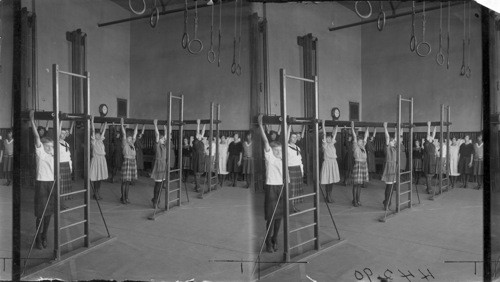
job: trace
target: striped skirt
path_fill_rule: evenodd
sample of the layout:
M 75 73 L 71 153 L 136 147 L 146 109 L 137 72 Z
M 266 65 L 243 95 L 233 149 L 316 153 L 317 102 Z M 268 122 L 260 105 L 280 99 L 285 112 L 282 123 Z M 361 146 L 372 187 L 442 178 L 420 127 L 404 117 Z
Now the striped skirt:
M 61 194 L 65 194 L 71 192 L 72 190 L 72 180 L 71 171 L 70 167 L 69 162 L 62 162 L 64 163 L 60 163 L 60 188 Z M 65 196 L 67 197 L 63 197 L 63 199 L 67 199 L 71 197 L 69 196 Z
M 292 167 L 288 167 L 290 180 L 289 187 L 290 195 L 291 197 L 295 197 L 299 196 L 303 194 L 303 179 L 302 172 L 300 166 L 290 166 Z M 303 198 L 293 200 L 293 204 L 300 203 L 304 202 L 303 201 Z
M 355 161 L 354 167 L 352 172 L 353 184 L 362 184 L 369 181 L 369 175 L 366 161 Z
M 13 155 L 7 155 L 3 156 L 3 172 L 12 172 L 13 170 Z
M 132 181 L 137 179 L 137 170 L 136 159 L 134 158 L 135 159 L 124 158 L 123 161 L 122 168 L 121 166 L 122 181 Z
M 381 180 L 387 184 L 391 184 L 396 182 L 396 171 L 397 169 L 396 162 L 385 162 L 384 167 L 384 171 Z
M 108 172 L 106 159 L 104 155 L 94 155 L 91 160 L 90 173 L 89 171 L 91 181 L 97 181 L 104 180 L 108 179 Z

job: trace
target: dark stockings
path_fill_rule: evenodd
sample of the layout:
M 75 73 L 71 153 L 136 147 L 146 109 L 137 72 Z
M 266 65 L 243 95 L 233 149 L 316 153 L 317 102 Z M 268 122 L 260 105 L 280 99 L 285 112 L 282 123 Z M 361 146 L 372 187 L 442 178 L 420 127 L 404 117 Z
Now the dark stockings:
M 269 233 L 267 234 L 266 241 L 266 251 L 270 252 L 277 251 L 278 249 L 278 236 L 281 224 L 281 218 L 277 219 L 274 219 L 272 222 L 269 220 L 266 221 L 266 230 L 269 230 Z
M 354 184 L 353 187 L 352 192 L 353 196 L 353 200 L 352 202 L 355 207 L 361 206 L 360 200 L 361 186 L 360 184 Z
M 393 191 L 394 185 L 395 184 L 386 184 L 385 193 L 385 199 L 383 202 L 385 211 L 386 210 L 391 210 L 391 205 L 392 197 L 391 192 Z
M 93 181 L 92 184 L 94 189 L 93 190 L 93 198 L 97 200 L 101 200 L 103 198 L 100 195 L 100 191 L 101 181 Z
M 219 174 L 219 183 L 221 187 L 223 186 L 226 178 L 226 175 L 224 174 Z
M 39 225 L 40 229 L 38 234 L 36 238 L 36 247 L 39 249 L 46 248 L 47 246 L 47 235 L 51 217 L 49 214 L 48 216 L 44 216 L 43 219 L 39 217 L 36 218 L 36 227 L 37 229 Z
M 121 199 L 120 199 L 123 204 L 131 203 L 130 202 L 128 198 L 128 195 L 130 182 L 128 181 L 123 181 L 121 185 Z
M 333 184 L 327 184 L 325 185 L 326 195 L 326 202 L 328 203 L 332 203 L 334 202 L 332 198 L 332 196 Z

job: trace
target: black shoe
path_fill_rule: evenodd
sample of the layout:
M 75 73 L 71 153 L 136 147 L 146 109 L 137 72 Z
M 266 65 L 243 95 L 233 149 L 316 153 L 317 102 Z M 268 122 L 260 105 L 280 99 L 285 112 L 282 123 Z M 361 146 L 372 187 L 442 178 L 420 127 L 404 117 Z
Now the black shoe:
M 362 206 L 360 202 L 358 200 L 357 204 L 358 206 Z
M 47 244 L 47 239 L 45 238 L 43 238 L 41 243 L 43 247 L 43 248 L 47 248 L 48 242 Z
M 39 240 L 37 237 L 36 241 L 36 245 L 35 243 L 37 249 L 42 250 L 43 248 L 42 242 L 40 238 Z
M 131 203 L 128 198 L 126 199 L 125 200 L 126 204 L 127 204 Z
M 274 251 L 272 246 L 271 243 L 266 243 L 266 251 L 269 253 L 273 253 Z
M 278 243 L 276 242 L 273 243 L 273 248 L 274 252 L 277 252 L 278 250 Z
M 123 204 L 126 204 L 126 201 L 122 198 L 120 198 L 120 202 Z
M 353 199 L 352 204 L 354 207 L 358 207 L 357 203 L 356 203 Z

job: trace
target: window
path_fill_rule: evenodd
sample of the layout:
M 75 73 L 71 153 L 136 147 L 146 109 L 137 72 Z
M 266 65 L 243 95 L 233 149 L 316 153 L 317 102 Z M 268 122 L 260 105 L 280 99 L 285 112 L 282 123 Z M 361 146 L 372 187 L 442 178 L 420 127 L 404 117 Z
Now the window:
M 359 121 L 359 103 L 357 102 L 349 102 L 349 120 L 352 121 Z
M 128 114 L 127 109 L 127 99 L 122 99 L 118 98 L 117 101 L 117 117 L 121 117 L 126 118 Z

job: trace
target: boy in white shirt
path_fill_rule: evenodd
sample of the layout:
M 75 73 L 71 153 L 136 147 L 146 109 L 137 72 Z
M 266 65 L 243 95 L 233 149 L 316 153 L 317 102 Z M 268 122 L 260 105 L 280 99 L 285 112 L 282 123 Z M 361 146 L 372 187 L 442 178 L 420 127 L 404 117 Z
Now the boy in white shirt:
M 271 253 L 278 251 L 278 243 L 277 239 L 283 214 L 283 185 L 282 162 L 282 147 L 280 143 L 276 141 L 269 143 L 262 122 L 262 115 L 259 115 L 258 121 L 264 143 L 264 148 L 266 168 L 265 205 L 266 230 L 269 232 L 266 237 L 266 251 Z
M 47 247 L 47 234 L 51 218 L 55 208 L 54 181 L 54 143 L 52 139 L 48 137 L 40 138 L 34 119 L 34 111 L 30 110 L 30 118 L 35 139 L 37 174 L 35 193 L 34 210 L 36 218 L 37 233 L 36 242 L 36 249 L 42 249 Z

